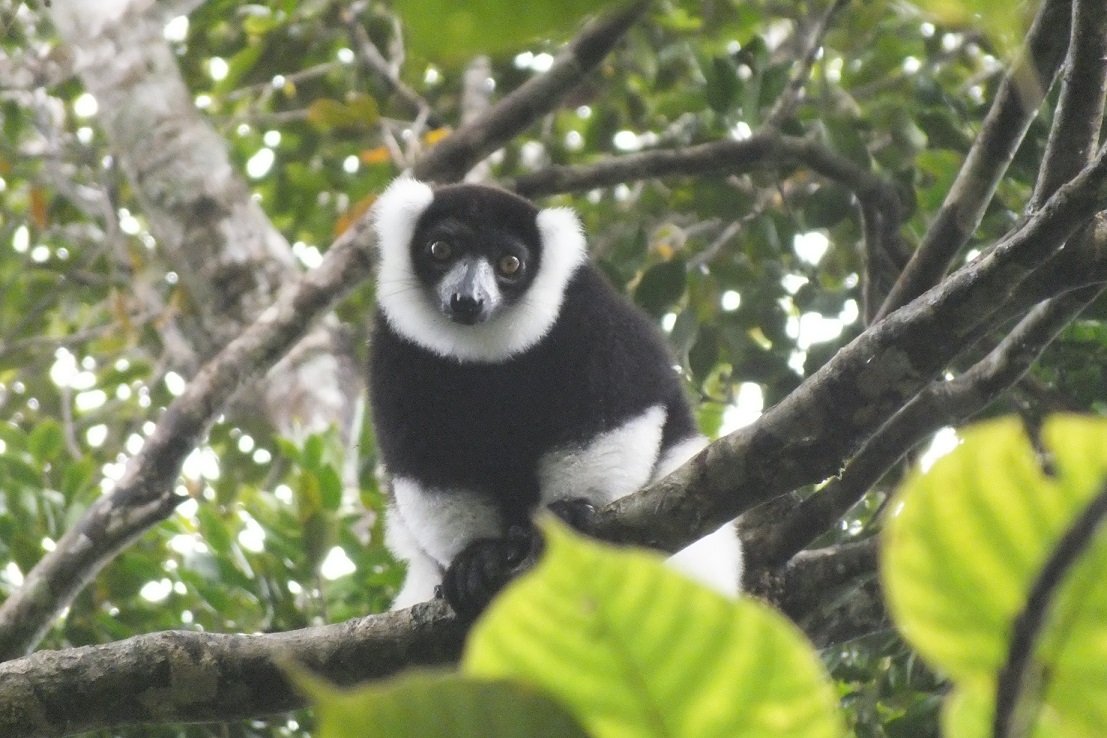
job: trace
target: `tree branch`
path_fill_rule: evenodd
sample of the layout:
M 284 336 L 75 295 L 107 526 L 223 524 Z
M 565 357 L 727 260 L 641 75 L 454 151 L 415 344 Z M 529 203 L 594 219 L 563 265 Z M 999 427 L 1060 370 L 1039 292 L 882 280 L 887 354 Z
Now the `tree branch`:
M 459 658 L 466 628 L 453 617 L 444 601 L 438 600 L 408 610 L 364 617 L 343 623 L 274 634 L 240 635 L 171 631 L 142 635 L 103 645 L 42 652 L 0 665 L 0 736 L 61 736 L 142 723 L 227 721 L 286 711 L 304 706 L 306 701 L 285 679 L 280 664 L 299 663 L 339 684 L 350 684 L 390 675 L 409 665 L 427 666 L 454 663 Z
M 417 116 L 423 116 L 431 127 L 441 126 L 441 121 L 433 112 L 428 102 L 401 79 L 371 39 L 356 15 L 350 9 L 342 9 L 342 13 L 355 47 L 364 62 L 411 110 Z
M 1038 305 L 984 359 L 950 382 L 936 381 L 899 411 L 852 458 L 837 479 L 789 513 L 776 515 L 775 523 L 756 515 L 750 526 L 759 531 L 758 545 L 749 550 L 768 565 L 781 565 L 832 525 L 915 446 L 944 425 L 955 425 L 977 413 L 1020 380 L 1054 338 L 1100 294 L 1107 279 L 1107 224 L 1101 216 L 1093 228 L 1072 240 L 1025 281 L 1016 295 L 990 320 L 978 325 L 976 332 L 981 337 L 1055 292 L 1058 285 L 1087 285 Z M 1079 0 L 1073 7 L 1072 35 L 1058 109 L 1034 199 L 1039 202 L 1085 166 L 1099 138 L 1107 89 L 1107 20 L 1098 4 Z
M 468 625 L 459 623 L 442 599 L 401 611 L 368 616 L 343 623 L 272 634 L 238 635 L 173 631 L 141 635 L 108 644 L 42 652 L 0 664 L 0 735 L 50 738 L 135 724 L 239 720 L 303 707 L 307 701 L 286 682 L 279 664 L 293 662 L 305 665 L 333 682 L 345 685 L 386 677 L 410 666 L 428 666 L 454 663 L 459 657 Z M 866 633 L 881 625 L 880 619 L 849 620 L 834 616 L 814 617 L 808 608 L 835 610 L 833 601 L 852 584 L 874 574 L 876 559 L 873 540 L 804 553 L 783 572 L 753 576 L 765 586 L 758 591 L 811 622 L 811 636 L 824 645 Z
M 1050 343 L 1103 289 L 1097 285 L 1082 288 L 1043 303 L 1036 308 L 987 356 L 964 373 L 949 381 L 934 381 L 900 410 L 868 440 L 846 465 L 838 477 L 782 517 L 778 511 L 772 516 L 776 522 L 751 511 L 756 520 L 746 523 L 757 543 L 748 547 L 750 562 L 767 567 L 781 566 L 826 531 L 911 450 L 945 425 L 957 425 L 985 408 L 1003 392 L 1020 380 Z
M 648 0 L 637 0 L 625 8 L 590 23 L 580 35 L 563 48 L 548 71 L 532 78 L 502 99 L 484 114 L 442 141 L 432 151 L 432 156 L 426 157 L 414 167 L 413 174 L 416 178 L 430 182 L 457 181 L 478 162 L 499 148 L 534 121 L 557 107 L 566 94 L 602 61 L 628 29 L 643 15 L 649 4 Z
M 850 0 L 834 0 L 813 28 L 805 46 L 805 51 L 792 73 L 785 88 L 766 117 L 764 122 L 769 126 L 778 127 L 792 114 L 800 101 L 801 93 L 807 81 L 815 61 L 822 46 L 823 40 L 837 14 L 848 4 Z
M 1104 100 L 1107 89 L 1107 15 L 1098 3 L 1076 0 L 1072 9 L 1071 38 L 1062 77 L 1062 89 L 1034 194 L 1028 209 L 1036 208 L 1089 161 L 1098 143 L 1104 116 Z
M 1027 37 L 1025 50 L 1004 78 L 981 129 L 941 208 L 912 258 L 884 302 L 876 318 L 883 317 L 937 283 L 949 267 L 957 253 L 975 229 L 1050 86 L 1067 48 L 1072 0 L 1046 0 L 1041 6 Z
M 725 139 L 678 149 L 658 149 L 615 157 L 587 165 L 549 167 L 505 182 L 505 186 L 529 197 L 584 191 L 632 181 L 667 176 L 696 176 L 716 173 L 739 174 L 766 167 L 804 164 L 820 175 L 844 185 L 858 195 L 898 201 L 894 186 L 814 141 L 805 138 L 780 134 L 775 128 L 762 127 L 743 140 Z
M 1101 187 L 1107 170 L 1107 150 L 1104 146 L 1090 165 L 1063 187 L 1019 229 L 988 254 L 955 273 L 934 289 L 865 331 L 798 388 L 756 422 L 712 444 L 682 468 L 647 489 L 611 504 L 597 515 L 596 532 L 602 538 L 675 551 L 762 502 L 806 484 L 816 483 L 836 473 L 844 460 L 937 375 L 973 338 L 977 326 L 1009 301 L 1024 281 L 1107 201 Z

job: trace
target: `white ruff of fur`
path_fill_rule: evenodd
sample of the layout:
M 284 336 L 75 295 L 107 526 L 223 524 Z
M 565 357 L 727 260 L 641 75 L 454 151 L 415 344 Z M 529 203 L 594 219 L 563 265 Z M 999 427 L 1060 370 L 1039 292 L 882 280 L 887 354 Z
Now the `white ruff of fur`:
M 390 326 L 400 335 L 441 356 L 467 362 L 501 362 L 532 347 L 547 334 L 559 315 L 566 287 L 573 273 L 586 257 L 585 242 L 579 220 L 573 211 L 567 208 L 543 209 L 537 215 L 537 225 L 542 241 L 541 265 L 531 285 L 517 302 L 489 321 L 471 326 L 457 324 L 444 315 L 417 279 L 411 257 L 410 244 L 418 219 L 434 199 L 430 186 L 410 178 L 401 178 L 394 181 L 377 201 L 375 219 L 380 255 L 377 289 L 378 304 Z

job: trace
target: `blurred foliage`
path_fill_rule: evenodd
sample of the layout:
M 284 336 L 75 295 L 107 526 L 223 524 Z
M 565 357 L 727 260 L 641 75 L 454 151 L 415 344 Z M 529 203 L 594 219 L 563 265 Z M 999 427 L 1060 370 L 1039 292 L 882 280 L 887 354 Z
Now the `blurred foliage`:
M 5 595 L 123 469 L 190 371 L 168 361 L 174 315 L 190 310 L 186 293 L 169 268 L 75 78 L 45 74 L 46 85 L 0 82 L 0 597 Z M 651 179 L 548 200 L 580 210 L 595 258 L 611 281 L 657 318 L 671 339 L 706 433 L 728 432 L 786 395 L 861 330 L 861 232 L 850 192 L 801 168 L 785 167 L 744 174 Z M 144 536 L 84 590 L 42 645 L 49 648 L 98 643 L 170 627 L 243 632 L 282 630 L 384 610 L 403 574 L 383 549 L 370 430 L 363 431 L 360 460 L 349 459 L 333 435 L 278 439 L 262 419 L 240 412 L 223 417 L 186 466 L 177 490 L 186 499 L 172 519 Z M 393 9 L 380 2 L 210 0 L 165 28 L 187 85 L 221 134 L 265 211 L 307 268 L 394 175 L 459 124 L 465 56 L 414 52 L 405 59 Z M 826 1 L 661 1 L 564 104 L 491 158 L 492 177 L 507 178 L 554 164 L 588 163 L 635 150 L 673 148 L 748 134 L 771 108 Z M 1009 57 L 988 24 L 1001 3 L 978 1 L 979 16 L 946 17 L 935 3 L 850 2 L 831 29 L 789 131 L 807 135 L 901 186 L 911 207 L 902 234 L 912 247 L 931 221 L 984 118 Z M 936 731 L 937 697 L 945 687 L 894 635 L 883 633 L 824 652 L 853 730 L 860 736 L 926 736 Z M 1040 400 L 1102 412 L 1107 396 L 1107 336 L 1098 305 L 1051 348 L 1035 368 Z M 968 249 L 988 247 L 1019 219 L 1033 184 L 1049 123 L 1036 120 Z M 0 51 L 18 66 L 65 60 L 47 19 L 17 0 L 0 0 Z M 495 100 L 548 67 L 577 15 L 567 10 L 552 39 L 467 47 L 490 52 Z M 143 728 L 118 736 L 303 735 L 312 719 L 302 715 L 219 727 Z M 426 100 L 431 114 L 421 116 L 361 54 L 362 33 L 394 63 L 401 80 Z M 872 535 L 885 494 L 879 487 L 822 544 Z M 337 309 L 358 344 L 363 346 L 374 294 L 366 284 Z M 486 2 L 505 18 L 519 18 L 516 5 Z
M 1094 506 L 1107 489 L 1107 421 L 1085 417 L 1057 415 L 1047 419 L 1033 444 L 1018 418 L 997 419 L 964 430 L 962 444 L 925 473 L 910 476 L 897 496 L 897 514 L 889 520 L 881 560 L 889 607 L 904 635 L 921 654 L 952 677 L 956 686 L 944 709 L 943 722 L 947 736 L 990 736 L 996 707 L 997 674 L 1010 667 L 1013 641 L 1029 651 L 1018 698 L 1020 735 L 1090 737 L 1101 735 L 1107 722 L 1107 667 L 1103 658 L 1107 648 L 1107 539 L 1098 523 L 1088 528 L 1081 546 L 1064 548 L 1060 542 Z M 1047 562 L 1064 549 L 1072 562 L 1046 578 Z M 1042 609 L 1039 633 L 1018 630 L 1034 620 L 1027 614 L 1035 600 Z M 1044 579 L 1057 592 L 1047 599 L 1033 595 Z

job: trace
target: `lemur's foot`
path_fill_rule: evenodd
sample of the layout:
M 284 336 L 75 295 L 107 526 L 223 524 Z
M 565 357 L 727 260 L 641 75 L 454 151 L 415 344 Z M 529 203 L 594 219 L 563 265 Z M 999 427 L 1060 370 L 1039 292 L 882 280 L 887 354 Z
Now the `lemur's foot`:
M 504 538 L 484 538 L 473 541 L 456 557 L 446 570 L 441 587 L 442 595 L 461 618 L 469 620 L 475 619 L 502 588 L 516 576 L 530 568 L 543 548 L 541 536 L 533 526 L 512 526 Z

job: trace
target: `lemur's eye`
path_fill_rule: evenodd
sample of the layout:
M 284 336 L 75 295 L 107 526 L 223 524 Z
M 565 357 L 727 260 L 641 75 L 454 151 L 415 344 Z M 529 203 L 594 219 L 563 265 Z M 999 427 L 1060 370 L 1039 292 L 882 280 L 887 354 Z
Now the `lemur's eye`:
M 505 276 L 515 276 L 519 271 L 522 265 L 520 259 L 513 255 L 508 254 L 500 258 L 498 267 L 501 274 Z
M 438 261 L 445 261 L 451 257 L 452 251 L 450 244 L 444 241 L 435 241 L 430 244 L 429 251 L 432 257 L 433 258 Z

